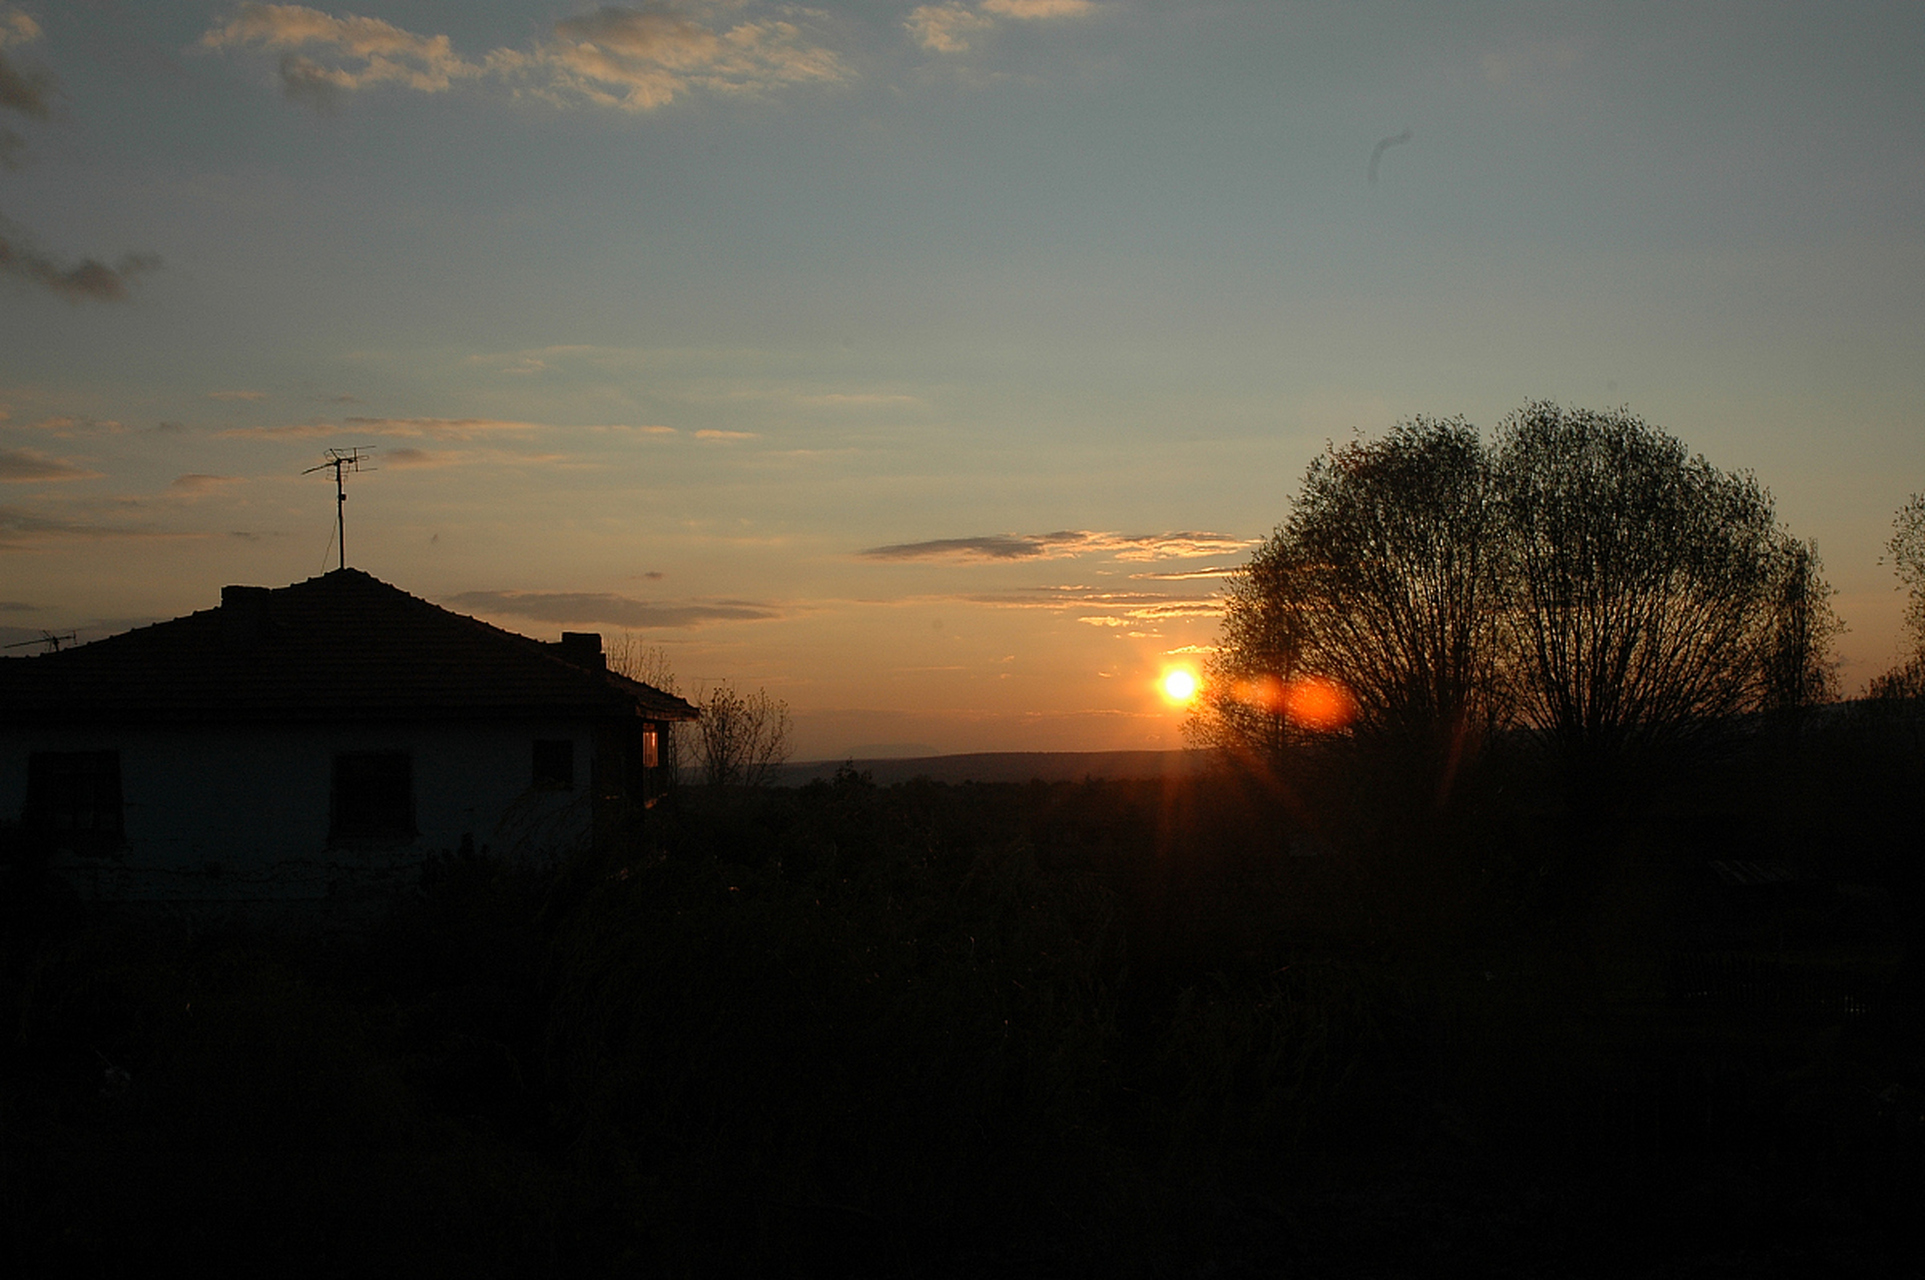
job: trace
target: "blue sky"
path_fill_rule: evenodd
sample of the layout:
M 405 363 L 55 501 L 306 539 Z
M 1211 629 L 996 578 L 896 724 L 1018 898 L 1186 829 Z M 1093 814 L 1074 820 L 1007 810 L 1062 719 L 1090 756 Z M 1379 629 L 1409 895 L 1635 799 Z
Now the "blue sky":
M 422 596 L 530 633 L 631 630 L 667 650 L 685 686 L 730 678 L 789 700 L 805 756 L 897 742 L 947 750 L 1176 746 L 1179 720 L 1150 682 L 1212 641 L 1219 572 L 1274 526 L 1317 449 L 1415 414 L 1464 415 L 1487 430 L 1529 398 L 1635 409 L 1723 467 L 1754 470 L 1795 532 L 1817 538 L 1847 624 L 1845 683 L 1854 689 L 1894 656 L 1900 605 L 1878 556 L 1894 509 L 1924 484 L 1925 12 L 1914 6 L 1393 5 L 997 0 L 920 5 L 370 3 L 344 7 L 0 2 L 0 472 L 0 628 L 92 633 L 211 605 L 224 582 L 290 583 L 331 565 L 332 486 L 303 472 L 330 447 L 373 446 L 377 472 L 350 480 L 349 561 Z

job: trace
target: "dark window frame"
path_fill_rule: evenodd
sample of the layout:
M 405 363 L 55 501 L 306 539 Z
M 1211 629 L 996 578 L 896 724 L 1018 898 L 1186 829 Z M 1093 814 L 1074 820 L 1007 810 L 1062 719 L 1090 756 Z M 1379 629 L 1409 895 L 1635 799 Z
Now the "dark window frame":
M 544 791 L 571 791 L 575 789 L 574 744 L 573 739 L 535 739 L 532 744 L 531 761 L 532 789 Z
M 51 844 L 54 849 L 92 856 L 104 856 L 123 846 L 125 839 L 124 798 L 120 757 L 117 749 L 78 751 L 37 751 L 29 753 L 27 791 L 21 818 L 23 828 Z
M 340 751 L 333 754 L 330 794 L 329 844 L 412 841 L 419 833 L 415 818 L 412 755 L 407 749 Z

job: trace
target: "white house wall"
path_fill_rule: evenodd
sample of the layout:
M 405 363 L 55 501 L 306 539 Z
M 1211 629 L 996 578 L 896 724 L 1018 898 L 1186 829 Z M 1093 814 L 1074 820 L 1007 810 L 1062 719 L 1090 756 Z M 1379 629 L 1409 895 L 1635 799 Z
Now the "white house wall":
M 472 849 L 525 858 L 550 857 L 590 839 L 594 737 L 586 725 L 404 726 L 0 729 L 0 820 L 18 820 L 25 804 L 30 753 L 114 750 L 119 752 L 125 843 L 113 857 L 64 857 L 61 867 L 83 892 L 104 897 L 228 899 L 314 897 L 340 893 L 361 881 L 390 881 L 437 852 Z M 330 848 L 331 791 L 336 753 L 398 750 L 410 753 L 417 837 L 408 841 L 361 841 Z M 533 743 L 538 739 L 572 741 L 574 785 L 570 791 L 533 790 Z

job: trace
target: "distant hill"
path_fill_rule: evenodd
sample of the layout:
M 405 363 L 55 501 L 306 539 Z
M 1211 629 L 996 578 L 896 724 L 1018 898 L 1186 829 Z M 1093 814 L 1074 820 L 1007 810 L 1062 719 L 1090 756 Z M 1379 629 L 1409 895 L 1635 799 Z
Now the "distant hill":
M 1157 778 L 1172 774 L 1191 775 L 1206 769 L 1211 753 L 1189 750 L 1097 752 L 1001 752 L 895 758 L 809 761 L 786 764 L 776 773 L 776 785 L 799 786 L 817 778 L 829 779 L 843 763 L 851 763 L 858 772 L 868 772 L 878 785 L 887 785 L 922 777 L 943 783 L 982 782 L 1079 781 L 1085 778 L 1116 779 Z

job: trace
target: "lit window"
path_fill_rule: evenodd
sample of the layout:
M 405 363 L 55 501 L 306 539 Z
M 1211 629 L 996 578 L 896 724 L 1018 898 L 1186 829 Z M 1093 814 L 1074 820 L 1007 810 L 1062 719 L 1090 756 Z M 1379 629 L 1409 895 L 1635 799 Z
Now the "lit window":
M 658 730 L 652 725 L 643 729 L 642 742 L 643 767 L 652 769 L 660 766 L 660 760 Z

